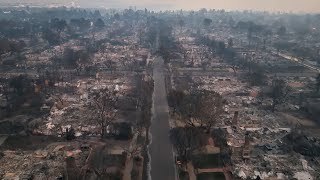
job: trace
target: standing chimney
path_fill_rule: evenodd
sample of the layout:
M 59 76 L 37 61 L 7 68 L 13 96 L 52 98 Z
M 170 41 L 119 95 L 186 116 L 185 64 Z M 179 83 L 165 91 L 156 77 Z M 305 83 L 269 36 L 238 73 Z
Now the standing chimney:
M 250 154 L 251 150 L 249 149 L 251 149 L 250 144 L 250 140 L 248 135 L 246 132 L 245 138 L 245 142 L 243 148 L 243 159 L 248 159 L 250 158 Z
M 68 180 L 78 180 L 78 176 L 80 172 L 76 165 L 76 162 L 74 157 L 69 157 L 67 158 L 66 159 L 66 166 L 67 176 Z
M 234 116 L 232 121 L 232 125 L 235 126 L 238 124 L 238 118 L 239 112 L 237 111 L 235 111 Z

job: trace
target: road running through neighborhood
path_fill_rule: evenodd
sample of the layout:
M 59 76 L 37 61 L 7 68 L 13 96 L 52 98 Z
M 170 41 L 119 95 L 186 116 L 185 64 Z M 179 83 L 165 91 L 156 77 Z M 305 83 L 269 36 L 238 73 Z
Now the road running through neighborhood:
M 164 69 L 164 63 L 163 58 L 159 57 L 155 59 L 154 64 L 153 79 L 154 77 L 154 96 L 153 100 L 154 106 L 153 118 L 151 128 L 151 143 L 149 149 L 151 160 L 151 176 L 152 180 L 176 180 L 174 161 L 172 146 L 169 137 L 169 133 L 170 129 L 169 124 L 169 111 L 165 86 L 165 80 L 163 71 Z

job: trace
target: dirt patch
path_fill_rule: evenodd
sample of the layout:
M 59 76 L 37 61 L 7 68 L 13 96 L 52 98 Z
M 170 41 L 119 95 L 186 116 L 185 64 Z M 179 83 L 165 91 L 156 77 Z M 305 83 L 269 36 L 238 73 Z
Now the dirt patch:
M 282 147 L 286 152 L 290 152 L 292 150 L 296 152 L 305 156 L 314 157 L 319 157 L 320 155 L 320 141 L 314 138 L 309 138 L 302 133 L 300 133 L 297 131 L 293 131 L 285 137 L 284 136 L 283 141 L 286 143 L 282 145 Z
M 302 88 L 306 85 L 304 83 L 300 82 L 292 82 L 287 84 L 289 85 L 289 86 L 293 88 Z
M 283 117 L 286 122 L 290 124 L 297 125 L 301 125 L 305 127 L 314 127 L 318 126 L 315 122 L 309 119 L 300 117 L 296 114 L 293 114 L 282 112 L 277 113 L 282 117 Z
M 51 143 L 56 142 L 60 142 L 64 140 L 65 139 L 53 136 L 9 136 L 5 141 L 0 148 L 2 150 L 18 150 L 16 149 L 25 150 L 35 150 L 44 148 Z

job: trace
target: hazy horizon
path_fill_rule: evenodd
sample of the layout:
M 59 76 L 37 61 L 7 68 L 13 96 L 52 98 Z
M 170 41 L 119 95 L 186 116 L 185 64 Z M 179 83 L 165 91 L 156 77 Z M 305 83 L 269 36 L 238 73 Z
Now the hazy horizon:
M 307 12 L 320 12 L 320 0 L 304 0 L 306 1 L 298 0 L 223 0 L 225 1 L 217 0 L 196 0 L 198 1 L 190 0 L 161 0 L 161 3 L 157 0 L 94 0 L 90 1 L 84 0 L 76 0 L 72 1 L 66 0 L 22 0 L 0 0 L 0 5 L 27 5 L 50 6 L 57 6 L 61 5 L 78 7 L 85 8 L 127 8 L 130 6 L 134 6 L 139 9 L 144 8 L 155 10 L 177 10 L 181 9 L 186 10 L 197 10 L 202 8 L 213 9 L 240 10 L 253 10 L 266 11 Z

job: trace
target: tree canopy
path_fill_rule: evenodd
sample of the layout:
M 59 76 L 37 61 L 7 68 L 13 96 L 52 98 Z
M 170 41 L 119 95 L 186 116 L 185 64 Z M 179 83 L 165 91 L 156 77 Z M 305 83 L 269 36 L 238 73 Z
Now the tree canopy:
M 223 112 L 223 99 L 221 95 L 215 92 L 206 90 L 194 90 L 196 91 L 192 91 L 183 98 L 182 99 L 180 106 L 177 111 L 181 114 L 181 119 L 186 125 L 195 127 L 196 126 L 204 127 L 208 129 L 210 129 L 216 122 L 220 117 Z

